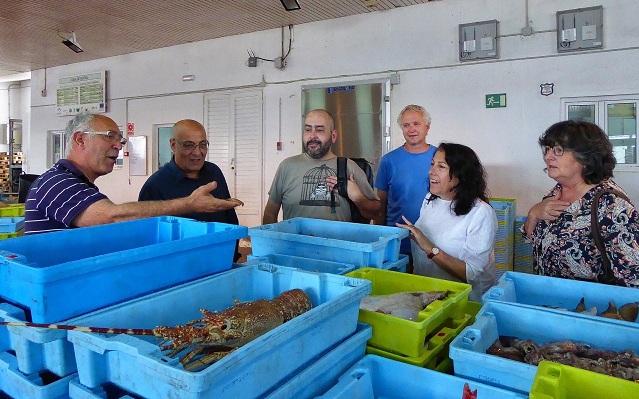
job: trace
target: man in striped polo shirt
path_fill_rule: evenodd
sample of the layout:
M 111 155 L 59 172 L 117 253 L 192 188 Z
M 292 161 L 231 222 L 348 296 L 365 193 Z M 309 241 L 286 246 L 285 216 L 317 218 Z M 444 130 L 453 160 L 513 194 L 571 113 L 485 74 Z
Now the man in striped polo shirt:
M 111 172 L 119 152 L 126 141 L 115 122 L 104 115 L 80 114 L 71 120 L 66 129 L 68 157 L 59 161 L 50 169 L 41 175 L 31 186 L 25 205 L 25 234 L 40 233 L 161 215 L 179 215 L 196 212 L 216 212 L 235 208 L 243 203 L 236 199 L 221 199 L 213 197 L 210 192 L 218 186 L 215 181 L 197 188 L 187 197 L 163 201 L 132 202 L 121 204 L 115 204 L 99 191 L 94 183 L 97 178 Z

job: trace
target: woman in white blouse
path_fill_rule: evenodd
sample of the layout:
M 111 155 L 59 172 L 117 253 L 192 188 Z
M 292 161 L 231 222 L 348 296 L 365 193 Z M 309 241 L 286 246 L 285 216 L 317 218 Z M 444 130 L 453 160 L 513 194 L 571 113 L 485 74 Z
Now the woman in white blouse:
M 404 218 L 405 223 L 396 225 L 408 229 L 413 240 L 412 249 L 414 268 L 414 273 L 443 279 L 466 282 L 472 285 L 471 300 L 479 301 L 482 295 L 495 281 L 495 269 L 494 246 L 497 221 L 493 208 L 487 203 L 485 171 L 474 151 L 467 146 L 451 143 L 441 143 L 434 157 L 429 171 L 430 189 L 423 202 L 418 220 L 414 225 Z

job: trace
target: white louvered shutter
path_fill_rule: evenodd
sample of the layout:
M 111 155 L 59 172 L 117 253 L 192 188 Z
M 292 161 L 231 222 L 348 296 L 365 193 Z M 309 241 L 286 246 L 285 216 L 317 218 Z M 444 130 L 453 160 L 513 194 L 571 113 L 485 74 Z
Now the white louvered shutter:
M 216 163 L 222 169 L 228 184 L 231 195 L 243 201 L 245 205 L 236 209 L 241 224 L 249 226 L 261 225 L 262 201 L 262 94 L 262 90 L 239 90 L 230 92 L 212 93 L 205 98 L 206 109 L 205 111 L 208 136 L 211 143 L 209 150 L 209 161 Z

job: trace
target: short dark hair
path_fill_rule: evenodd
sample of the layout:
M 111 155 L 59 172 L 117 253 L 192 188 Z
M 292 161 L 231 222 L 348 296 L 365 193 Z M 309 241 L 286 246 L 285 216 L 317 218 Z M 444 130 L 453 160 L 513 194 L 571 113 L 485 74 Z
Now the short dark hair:
M 616 164 L 616 160 L 612 151 L 612 145 L 607 136 L 599 126 L 590 122 L 580 121 L 568 120 L 556 123 L 549 127 L 539 139 L 539 145 L 543 147 L 548 146 L 552 147 L 559 145 L 566 150 L 572 151 L 577 161 L 583 166 L 582 175 L 585 182 L 589 184 L 597 184 L 606 179 L 613 177 L 613 171 Z
M 486 191 L 487 187 L 485 170 L 476 154 L 471 148 L 461 144 L 451 143 L 441 143 L 438 148 L 438 151 L 443 151 L 446 162 L 449 168 L 449 176 L 452 178 L 456 177 L 459 181 L 454 190 L 455 194 L 453 208 L 455 214 L 459 216 L 468 214 L 473 207 L 477 199 L 487 202 L 487 198 Z

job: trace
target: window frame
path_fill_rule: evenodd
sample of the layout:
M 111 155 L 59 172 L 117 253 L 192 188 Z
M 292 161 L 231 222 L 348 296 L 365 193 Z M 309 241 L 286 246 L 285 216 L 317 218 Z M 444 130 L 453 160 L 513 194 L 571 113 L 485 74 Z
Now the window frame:
M 635 159 L 636 163 L 632 164 L 617 164 L 614 170 L 616 172 L 639 172 L 639 94 L 630 94 L 626 95 L 593 96 L 561 98 L 561 112 L 562 120 L 568 119 L 568 112 L 569 106 L 578 105 L 595 105 L 595 123 L 599 125 L 608 136 L 608 105 L 620 103 L 635 103 L 635 109 L 637 110 L 636 121 L 636 130 L 635 134 L 637 139 L 635 151 Z

